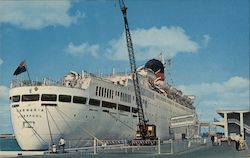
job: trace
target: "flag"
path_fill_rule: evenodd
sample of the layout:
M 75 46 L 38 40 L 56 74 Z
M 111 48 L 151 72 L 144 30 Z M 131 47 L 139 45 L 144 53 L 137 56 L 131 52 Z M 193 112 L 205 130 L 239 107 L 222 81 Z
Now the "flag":
M 24 61 L 22 61 L 15 71 L 13 75 L 18 75 L 26 71 L 27 71 L 26 66 L 26 62 Z

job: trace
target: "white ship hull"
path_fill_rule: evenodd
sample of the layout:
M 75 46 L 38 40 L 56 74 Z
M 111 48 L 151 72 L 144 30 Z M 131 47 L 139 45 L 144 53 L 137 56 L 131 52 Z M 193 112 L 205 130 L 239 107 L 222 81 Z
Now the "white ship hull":
M 27 86 L 23 85 L 16 86 L 12 85 L 10 91 L 11 102 L 10 105 L 12 122 L 15 136 L 22 150 L 46 150 L 51 144 L 58 144 L 59 137 L 63 137 L 68 143 L 72 140 L 93 140 L 93 136 L 100 140 L 107 139 L 133 139 L 137 128 L 138 120 L 137 113 L 132 111 L 132 107 L 136 108 L 133 88 L 129 85 L 125 86 L 101 79 L 94 78 L 89 76 L 90 77 L 85 77 L 80 87 L 62 86 L 58 85 L 54 86 L 44 83 L 40 85 Z M 170 118 L 176 116 L 191 114 L 195 114 L 195 110 L 181 105 L 168 98 L 167 97 L 145 87 L 142 88 L 150 94 L 142 96 L 144 111 L 147 119 L 149 119 L 151 123 L 156 125 L 157 136 L 163 139 L 167 139 L 171 136 L 169 134 Z M 73 103 L 72 98 L 70 102 L 62 102 L 57 99 L 56 101 L 42 101 L 41 98 L 42 94 L 52 94 L 57 96 L 58 99 L 59 95 L 80 96 L 86 98 L 86 103 L 82 104 L 77 103 Z M 39 95 L 39 99 L 34 101 L 22 99 L 27 95 Z M 95 99 L 101 101 L 99 106 L 90 105 L 90 99 Z M 104 106 L 104 102 L 112 103 L 113 108 Z M 130 108 L 129 111 L 120 108 L 121 104 Z M 20 96 L 19 100 L 12 101 L 15 96 Z M 127 95 L 125 99 L 121 100 L 121 93 L 123 93 L 123 97 Z

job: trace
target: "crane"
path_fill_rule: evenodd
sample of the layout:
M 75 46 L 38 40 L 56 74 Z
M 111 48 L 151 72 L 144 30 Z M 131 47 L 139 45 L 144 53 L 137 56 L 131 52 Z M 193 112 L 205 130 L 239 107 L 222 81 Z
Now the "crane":
M 128 52 L 129 59 L 131 71 L 132 73 L 132 77 L 134 88 L 136 101 L 138 112 L 138 116 L 139 122 L 138 124 L 139 130 L 137 130 L 137 136 L 144 140 L 147 139 L 154 139 L 156 138 L 156 134 L 155 129 L 156 129 L 155 125 L 151 125 L 147 124 L 148 120 L 145 119 L 145 116 L 143 110 L 141 94 L 139 83 L 138 72 L 137 74 L 136 67 L 136 62 L 135 58 L 133 45 L 131 36 L 128 23 L 127 14 L 127 8 L 125 5 L 124 0 L 119 0 L 120 9 L 121 9 L 123 15 L 125 31 L 126 33 L 126 40 Z

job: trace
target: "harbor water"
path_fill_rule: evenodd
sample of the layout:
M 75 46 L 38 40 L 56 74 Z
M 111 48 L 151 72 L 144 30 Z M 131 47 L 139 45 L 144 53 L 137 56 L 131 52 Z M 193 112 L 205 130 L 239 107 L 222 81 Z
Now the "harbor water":
M 0 151 L 21 151 L 21 149 L 18 144 L 15 138 L 0 138 Z

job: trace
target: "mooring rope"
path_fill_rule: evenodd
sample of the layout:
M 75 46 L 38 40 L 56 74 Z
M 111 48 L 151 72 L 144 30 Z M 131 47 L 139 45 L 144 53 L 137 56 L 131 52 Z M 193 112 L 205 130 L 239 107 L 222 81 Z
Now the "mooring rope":
M 15 108 L 18 113 L 19 113 L 22 118 L 29 126 L 30 127 L 32 128 L 33 132 L 35 132 L 35 136 L 37 137 L 38 136 L 40 139 L 39 139 L 38 139 L 41 144 L 44 145 L 40 140 L 41 139 L 43 142 L 47 144 L 49 143 L 45 141 L 38 133 L 34 128 L 32 125 L 31 127 L 31 125 L 23 116 L 20 112 L 20 110 L 19 112 L 16 106 Z M 36 135 L 36 134 L 37 134 L 38 135 Z

